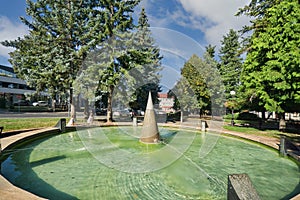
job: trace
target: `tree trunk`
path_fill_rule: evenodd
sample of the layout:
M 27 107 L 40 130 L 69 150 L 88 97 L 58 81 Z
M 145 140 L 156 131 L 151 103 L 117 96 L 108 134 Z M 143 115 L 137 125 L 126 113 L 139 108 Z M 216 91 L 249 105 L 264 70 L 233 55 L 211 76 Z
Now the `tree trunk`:
M 70 92 L 70 99 L 71 113 L 71 119 L 72 117 L 75 122 L 76 116 L 75 101 L 75 98 L 73 96 L 73 90 L 71 87 Z
M 89 115 L 90 115 L 89 108 L 89 103 L 88 99 L 84 99 L 84 106 L 85 104 L 84 109 L 84 118 L 87 119 L 88 119 Z
M 262 129 L 264 125 L 264 123 L 266 120 L 266 114 L 265 116 L 266 111 L 267 110 L 263 109 L 262 113 L 262 117 L 263 118 L 259 119 L 259 129 Z
M 264 122 L 266 118 L 265 113 L 266 112 L 263 108 L 262 115 L 262 119 Z
M 54 94 L 52 97 L 52 111 L 55 112 L 56 99 Z
M 112 95 L 114 90 L 114 86 L 112 84 L 110 87 L 109 85 L 108 98 L 107 113 L 107 123 L 113 122 L 112 121 L 112 113 L 113 115 L 112 110 Z
M 88 124 L 92 125 L 94 120 L 94 114 L 93 109 L 91 109 L 89 115 L 87 122 Z
M 183 111 L 180 111 L 180 122 L 183 123 Z
M 76 98 L 76 110 L 81 110 L 80 101 L 80 95 L 78 94 Z

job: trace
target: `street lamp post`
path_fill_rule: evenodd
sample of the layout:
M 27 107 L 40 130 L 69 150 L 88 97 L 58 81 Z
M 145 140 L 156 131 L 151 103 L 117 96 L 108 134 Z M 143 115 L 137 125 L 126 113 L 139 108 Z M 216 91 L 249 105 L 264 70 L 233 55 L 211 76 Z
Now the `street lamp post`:
M 231 122 L 231 126 L 234 126 L 235 122 L 234 121 L 234 112 L 233 103 L 232 105 L 232 109 L 231 107 L 232 111 L 232 115 Z M 231 95 L 233 99 L 236 94 L 236 92 L 232 90 L 231 92 L 230 90 L 230 95 Z

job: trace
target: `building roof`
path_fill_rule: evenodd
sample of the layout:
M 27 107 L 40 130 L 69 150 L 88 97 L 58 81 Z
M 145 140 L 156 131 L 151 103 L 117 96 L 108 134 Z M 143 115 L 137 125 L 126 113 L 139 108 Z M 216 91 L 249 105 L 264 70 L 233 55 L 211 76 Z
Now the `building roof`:
M 4 93 L 19 94 L 33 94 L 37 92 L 34 90 L 17 89 L 11 88 L 0 88 L 0 93 Z
M 13 83 L 26 85 L 26 82 L 24 80 L 16 78 L 3 76 L 0 76 L 0 81 L 3 82 Z
M 0 82 L 5 82 L 11 84 L 27 85 L 25 81 L 21 79 L 17 78 L 12 67 L 8 67 L 6 66 L 0 65 Z M 15 94 L 31 94 L 36 93 L 36 91 L 32 89 L 24 89 L 14 88 L 4 87 L 0 87 L 0 94 L 6 93 Z M 44 92 L 43 92 L 39 94 L 46 96 L 48 95 L 48 94 Z
M 12 67 L 11 67 L 0 65 L 0 69 L 7 71 L 7 72 L 14 73 L 14 71 Z
M 17 77 L 15 73 L 14 72 L 13 68 L 12 67 L 8 67 L 6 66 L 0 65 L 0 75 L 10 77 Z
M 168 94 L 166 93 L 158 93 L 158 98 L 168 98 Z

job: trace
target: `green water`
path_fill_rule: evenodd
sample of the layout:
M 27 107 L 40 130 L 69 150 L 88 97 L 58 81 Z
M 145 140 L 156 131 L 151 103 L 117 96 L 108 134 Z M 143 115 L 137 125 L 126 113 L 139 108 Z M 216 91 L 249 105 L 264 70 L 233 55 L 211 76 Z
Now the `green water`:
M 36 140 L 28 144 L 24 144 L 16 149 L 8 150 L 3 153 L 5 158 L 1 165 L 1 174 L 14 184 L 40 196 L 50 199 L 153 199 L 227 199 L 227 178 L 229 174 L 238 173 L 247 173 L 250 177 L 262 200 L 263 199 L 288 199 L 300 192 L 299 179 L 300 172 L 298 166 L 292 161 L 286 158 L 279 157 L 277 152 L 259 145 L 236 139 L 224 137 L 214 134 L 202 134 L 190 131 L 171 129 L 161 129 L 161 135 L 164 142 L 157 145 L 146 145 L 138 142 L 139 128 L 125 127 L 121 128 L 100 128 L 77 131 Z

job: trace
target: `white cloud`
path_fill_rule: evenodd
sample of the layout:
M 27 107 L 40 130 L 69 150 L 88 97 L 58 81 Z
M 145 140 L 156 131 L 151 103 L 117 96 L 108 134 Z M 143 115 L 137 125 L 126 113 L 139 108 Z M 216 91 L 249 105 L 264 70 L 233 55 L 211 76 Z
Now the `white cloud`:
M 208 45 L 209 44 L 220 46 L 220 42 L 230 29 L 239 30 L 246 24 L 249 23 L 249 19 L 243 16 L 239 17 L 235 16 L 239 9 L 249 4 L 250 0 L 187 0 L 169 0 L 164 6 L 171 5 L 168 7 L 162 7 L 157 1 L 151 0 L 142 0 L 141 6 L 145 7 L 148 15 L 149 21 L 152 27 L 159 27 L 172 28 L 171 24 L 176 24 L 186 29 L 199 30 L 199 36 L 201 31 L 204 35 L 204 39 Z M 174 4 L 175 1 L 179 4 Z
M 0 16 L 0 41 L 11 40 L 17 39 L 18 37 L 22 37 L 26 34 L 28 33 L 28 28 L 24 25 L 20 23 L 17 24 L 10 21 L 7 17 L 4 16 Z M 12 49 L 14 48 L 10 48 L 3 46 L 1 43 L 0 46 L 0 56 L 2 56 L 6 58 L 10 58 L 9 57 L 8 53 L 14 50 Z
M 241 17 L 236 17 L 235 15 L 239 8 L 243 7 L 249 3 L 249 0 L 230 0 L 232 1 L 224 0 L 209 0 L 211 1 L 203 0 L 178 0 L 182 6 L 187 13 L 189 13 L 189 16 L 182 16 L 183 19 L 187 19 L 185 25 L 191 28 L 198 29 L 204 32 L 206 41 L 210 44 L 217 45 L 225 34 L 229 32 L 229 29 L 233 29 L 237 30 L 241 29 L 241 27 L 249 22 L 249 19 L 243 16 Z

